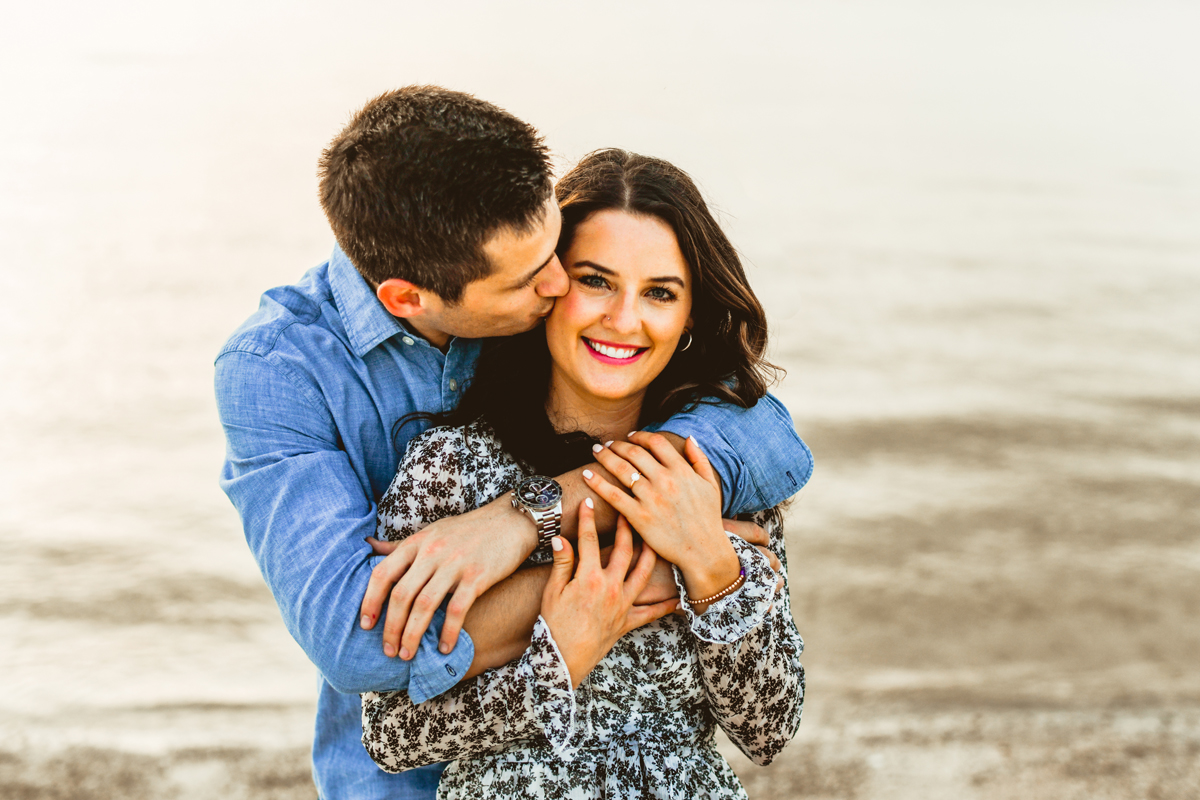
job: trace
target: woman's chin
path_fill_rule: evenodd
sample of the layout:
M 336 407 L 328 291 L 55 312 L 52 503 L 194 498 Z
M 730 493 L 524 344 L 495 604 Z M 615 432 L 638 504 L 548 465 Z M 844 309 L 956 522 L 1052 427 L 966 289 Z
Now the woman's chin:
M 643 393 L 645 387 L 637 386 L 627 383 L 616 384 L 610 383 L 598 383 L 594 384 L 584 384 L 585 391 L 597 400 L 609 402 L 630 399 Z

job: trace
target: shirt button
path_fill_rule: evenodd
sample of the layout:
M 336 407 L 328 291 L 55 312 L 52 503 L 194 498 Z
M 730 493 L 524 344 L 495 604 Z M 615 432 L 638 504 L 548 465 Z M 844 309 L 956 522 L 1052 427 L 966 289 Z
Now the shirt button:
M 445 669 L 451 677 L 456 677 L 457 673 L 455 669 L 449 664 L 445 664 Z
M 457 381 L 454 379 L 450 379 L 448 383 L 449 388 L 452 392 L 457 390 Z
M 403 343 L 407 345 L 414 345 L 415 343 L 411 337 L 405 336 L 402 339 Z

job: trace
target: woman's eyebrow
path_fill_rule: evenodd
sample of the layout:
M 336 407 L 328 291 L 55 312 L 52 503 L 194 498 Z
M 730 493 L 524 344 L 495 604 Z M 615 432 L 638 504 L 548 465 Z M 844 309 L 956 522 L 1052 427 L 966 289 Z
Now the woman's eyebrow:
M 584 260 L 579 260 L 571 264 L 572 267 L 588 267 L 606 275 L 617 276 L 617 273 L 613 270 L 590 261 Z M 675 276 L 664 276 L 646 279 L 649 283 L 672 283 L 676 284 L 682 288 L 686 288 L 683 280 Z
M 615 276 L 617 273 L 613 270 L 588 260 L 580 260 L 572 263 L 571 267 L 589 267 L 603 274 Z

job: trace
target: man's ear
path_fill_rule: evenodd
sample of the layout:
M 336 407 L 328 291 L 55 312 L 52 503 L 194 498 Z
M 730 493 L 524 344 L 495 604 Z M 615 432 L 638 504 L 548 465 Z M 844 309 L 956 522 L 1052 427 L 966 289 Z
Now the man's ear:
M 397 317 L 408 318 L 418 316 L 427 310 L 423 301 L 423 290 L 410 282 L 400 279 L 390 279 L 381 283 L 376 290 L 377 297 L 390 314 Z

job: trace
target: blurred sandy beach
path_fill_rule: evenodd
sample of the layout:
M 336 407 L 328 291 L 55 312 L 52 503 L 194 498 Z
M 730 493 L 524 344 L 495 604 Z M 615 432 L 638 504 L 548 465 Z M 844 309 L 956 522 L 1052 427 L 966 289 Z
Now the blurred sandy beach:
M 266 288 L 292 281 L 327 257 L 333 241 L 316 200 L 316 156 L 357 105 L 387 88 L 428 81 L 476 93 L 538 126 L 565 168 L 591 149 L 613 145 L 670 159 L 690 172 L 720 212 L 772 320 L 772 358 L 789 371 L 779 390 L 818 466 L 788 518 L 794 609 L 807 645 L 808 701 L 800 734 L 774 765 L 761 770 L 727 748 L 752 798 L 1194 798 L 1200 790 L 1200 159 L 1200 8 L 1186 2 L 986 2 L 606 3 L 601 11 L 543 3 L 427 5 L 222 2 L 182 7 L 120 0 L 102 5 L 67 2 L 5 10 L 9 39 L 0 59 L 0 565 L 0 796 L 7 798 L 314 798 L 307 762 L 315 700 L 315 670 L 287 635 L 216 480 L 224 446 L 211 393 L 212 357 Z

